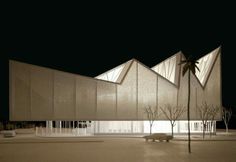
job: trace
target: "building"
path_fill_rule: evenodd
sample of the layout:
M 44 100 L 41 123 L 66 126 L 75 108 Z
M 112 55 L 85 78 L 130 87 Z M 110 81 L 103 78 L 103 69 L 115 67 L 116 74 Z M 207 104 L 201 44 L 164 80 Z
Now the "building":
M 152 131 L 170 132 L 171 131 L 169 121 L 159 108 L 165 108 L 167 104 L 173 107 L 187 107 L 188 86 L 188 75 L 182 76 L 183 65 L 178 63 L 186 57 L 180 51 L 178 53 L 151 68 L 148 67 L 135 59 L 130 60 L 94 78 L 68 73 L 11 60 L 9 62 L 10 121 L 47 121 L 47 127 L 52 128 L 81 128 L 85 127 L 94 133 L 145 133 L 149 131 L 147 114 L 144 111 L 145 107 L 149 106 L 153 109 L 157 109 L 160 115 Z M 190 75 L 191 83 L 191 101 L 190 106 L 191 126 L 191 130 L 197 132 L 201 131 L 202 127 L 201 120 L 198 109 L 203 103 L 213 106 L 221 107 L 222 103 L 221 98 L 221 50 L 218 48 L 198 60 L 198 66 L 200 71 Z M 186 121 L 186 113 L 183 113 L 178 119 L 177 124 L 174 129 L 175 132 L 187 132 Z M 221 111 L 219 111 L 214 120 L 221 120 Z

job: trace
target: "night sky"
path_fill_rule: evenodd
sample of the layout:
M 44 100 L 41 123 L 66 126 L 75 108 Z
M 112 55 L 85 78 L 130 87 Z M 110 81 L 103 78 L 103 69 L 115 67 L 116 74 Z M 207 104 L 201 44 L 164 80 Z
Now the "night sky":
M 236 101 L 234 93 L 236 90 L 236 86 L 235 71 L 234 62 L 235 47 L 235 26 L 232 24 L 235 19 L 230 9 L 223 13 L 221 6 L 208 11 L 209 7 L 205 7 L 201 6 L 201 8 L 190 9 L 185 7 L 184 11 L 177 7 L 173 12 L 150 10 L 151 11 L 132 12 L 129 14 L 121 16 L 118 12 L 113 14 L 109 12 L 103 13 L 94 13 L 84 12 L 84 14 L 76 13 L 72 10 L 67 13 L 42 15 L 37 13 L 30 18 L 28 13 L 9 15 L 6 26 L 4 26 L 2 49 L 0 57 L 1 83 L 0 117 L 3 119 L 7 117 L 8 99 L 8 60 L 11 59 L 42 66 L 93 77 L 129 60 L 135 58 L 149 67 L 153 66 L 181 50 L 187 56 L 191 55 L 198 58 L 210 52 L 221 45 L 222 49 L 222 94 L 223 106 L 227 107 L 231 106 L 236 114 Z M 232 119 L 231 126 L 236 127 Z

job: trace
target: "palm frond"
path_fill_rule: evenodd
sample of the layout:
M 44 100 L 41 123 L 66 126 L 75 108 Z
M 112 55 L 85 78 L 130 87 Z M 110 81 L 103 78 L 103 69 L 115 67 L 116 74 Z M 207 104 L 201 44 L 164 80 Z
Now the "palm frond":
M 187 60 L 181 60 L 179 64 L 178 62 L 178 65 L 181 65 L 187 62 Z
M 196 64 L 195 67 L 200 73 L 200 70 Z
M 196 66 L 192 65 L 189 67 L 190 72 L 191 70 L 194 75 L 196 71 L 195 72 L 195 67 Z
M 184 76 L 188 69 L 188 64 L 185 64 L 183 68 L 182 75 L 183 76 Z

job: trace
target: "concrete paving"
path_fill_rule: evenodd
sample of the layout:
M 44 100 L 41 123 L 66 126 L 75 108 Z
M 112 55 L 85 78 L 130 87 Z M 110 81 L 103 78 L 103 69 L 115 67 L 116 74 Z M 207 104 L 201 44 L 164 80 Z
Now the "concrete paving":
M 165 142 L 147 142 L 138 136 L 129 137 L 127 136 L 103 136 L 72 138 L 42 138 L 28 135 L 13 137 L 15 138 L 0 138 L 0 162 L 67 162 L 140 162 L 212 162 L 236 162 L 236 137 L 234 133 L 227 136 L 223 135 L 217 135 L 219 140 L 208 140 L 204 141 L 200 140 L 196 140 L 192 141 L 192 153 L 188 155 L 187 147 L 187 143 L 184 138 L 185 137 L 180 136 L 174 140 L 170 141 L 169 143 Z M 202 136 L 196 136 L 200 138 Z

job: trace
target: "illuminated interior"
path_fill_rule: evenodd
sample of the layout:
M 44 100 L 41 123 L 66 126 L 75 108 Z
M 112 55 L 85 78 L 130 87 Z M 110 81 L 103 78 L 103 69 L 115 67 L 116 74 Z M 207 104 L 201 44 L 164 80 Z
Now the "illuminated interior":
M 37 128 L 36 135 L 41 136 L 90 136 L 96 134 L 146 134 L 150 133 L 150 126 L 149 121 L 46 121 L 46 128 Z M 169 121 L 159 120 L 161 121 L 155 121 L 152 127 L 152 133 L 171 133 L 171 126 Z M 174 133 L 188 133 L 187 121 L 176 121 L 176 124 L 173 129 Z M 197 120 L 196 121 L 192 120 L 190 123 L 190 129 L 192 133 L 202 133 L 203 126 L 201 121 Z M 214 121 L 212 129 L 210 126 L 210 122 L 207 122 L 206 132 L 215 131 L 216 126 L 216 122 Z

